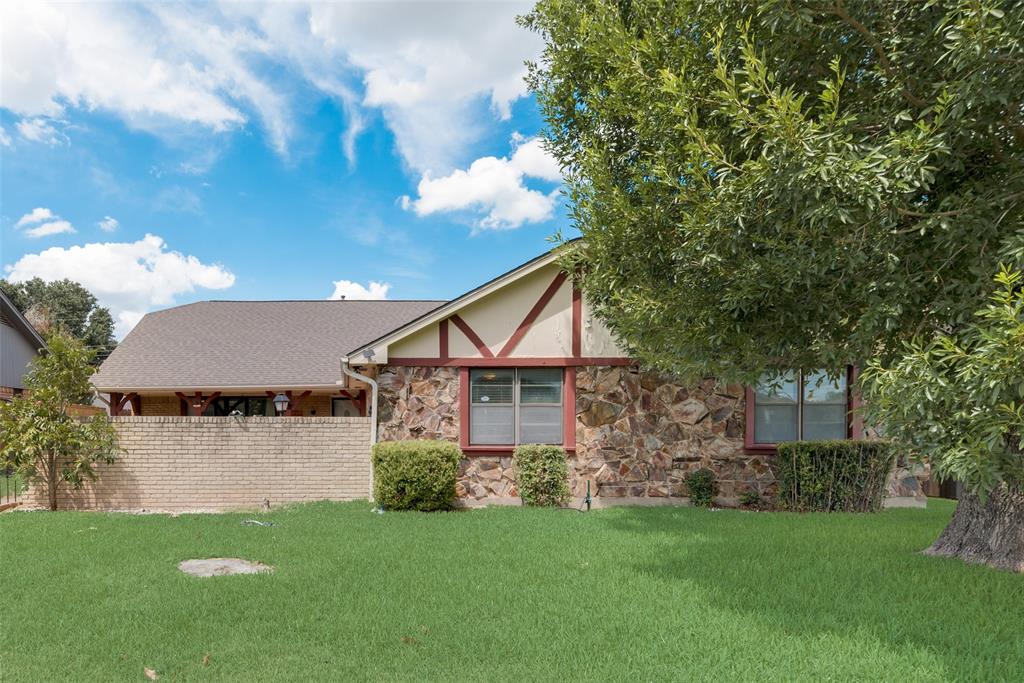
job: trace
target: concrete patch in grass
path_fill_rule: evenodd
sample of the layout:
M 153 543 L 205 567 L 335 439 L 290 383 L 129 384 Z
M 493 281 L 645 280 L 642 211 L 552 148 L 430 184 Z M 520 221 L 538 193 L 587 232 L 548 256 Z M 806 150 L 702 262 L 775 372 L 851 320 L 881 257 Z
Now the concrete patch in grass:
M 205 559 L 195 559 L 182 561 L 178 565 L 179 570 L 192 576 L 205 577 L 246 574 L 268 573 L 273 571 L 273 567 L 258 562 L 254 562 L 239 558 L 209 558 Z

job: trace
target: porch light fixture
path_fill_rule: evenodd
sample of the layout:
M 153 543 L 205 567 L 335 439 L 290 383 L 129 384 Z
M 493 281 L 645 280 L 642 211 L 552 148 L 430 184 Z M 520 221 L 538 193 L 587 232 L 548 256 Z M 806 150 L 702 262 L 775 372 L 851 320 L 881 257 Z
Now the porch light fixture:
M 279 393 L 273 398 L 273 403 L 278 414 L 283 414 L 288 410 L 289 404 L 289 398 L 283 393 Z

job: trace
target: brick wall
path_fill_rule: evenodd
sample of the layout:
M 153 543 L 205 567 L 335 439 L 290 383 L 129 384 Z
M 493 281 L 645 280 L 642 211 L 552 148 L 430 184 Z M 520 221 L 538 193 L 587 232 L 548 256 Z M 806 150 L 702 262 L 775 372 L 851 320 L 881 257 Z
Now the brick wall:
M 313 500 L 350 500 L 370 497 L 369 418 L 291 417 L 284 418 L 160 417 L 141 416 L 111 418 L 120 435 L 122 453 L 114 464 L 97 466 L 98 479 L 77 491 L 62 489 L 59 504 L 62 509 L 144 510 L 155 511 L 218 510 L 257 507 L 267 498 L 272 505 Z M 45 493 L 32 491 L 29 500 L 45 506 Z

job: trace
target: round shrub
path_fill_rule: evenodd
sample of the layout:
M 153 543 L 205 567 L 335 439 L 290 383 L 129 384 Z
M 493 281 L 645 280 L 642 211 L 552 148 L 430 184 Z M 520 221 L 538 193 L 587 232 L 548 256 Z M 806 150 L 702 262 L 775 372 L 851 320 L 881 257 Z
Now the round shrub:
M 432 440 L 412 440 L 406 441 L 383 442 L 375 444 L 372 451 L 372 461 L 374 473 L 374 494 L 376 501 L 386 509 L 430 511 L 448 509 L 456 495 L 455 489 L 459 464 L 462 454 L 458 446 L 452 442 Z
M 713 503 L 714 498 L 717 493 L 717 484 L 715 480 L 714 474 L 710 469 L 702 468 L 688 474 L 686 478 L 686 483 L 689 490 L 691 503 L 696 506 L 701 507 L 710 507 Z
M 521 445 L 514 450 L 514 465 L 517 487 L 524 504 L 530 506 L 559 506 L 567 503 L 570 495 L 568 484 L 568 469 L 565 450 L 561 447 L 546 445 Z

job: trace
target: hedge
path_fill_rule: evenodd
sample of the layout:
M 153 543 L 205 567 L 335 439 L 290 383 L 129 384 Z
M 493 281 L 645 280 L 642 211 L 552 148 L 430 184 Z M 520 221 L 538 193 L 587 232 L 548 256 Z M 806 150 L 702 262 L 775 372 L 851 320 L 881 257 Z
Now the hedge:
M 513 459 L 517 487 L 524 504 L 528 506 L 548 506 L 557 507 L 567 503 L 570 495 L 568 484 L 568 468 L 565 450 L 559 446 L 541 445 L 522 445 L 515 449 Z
M 871 512 L 881 509 L 887 479 L 893 467 L 894 450 L 886 441 L 845 441 L 807 441 L 782 443 L 778 445 L 777 472 L 779 490 L 778 497 L 780 506 L 789 509 L 805 511 L 828 511 Z
M 372 462 L 374 474 L 374 495 L 377 502 L 386 509 L 430 511 L 448 509 L 456 495 L 456 483 L 459 463 L 462 455 L 458 446 L 452 442 L 432 440 L 411 440 L 376 443 L 372 450 Z

